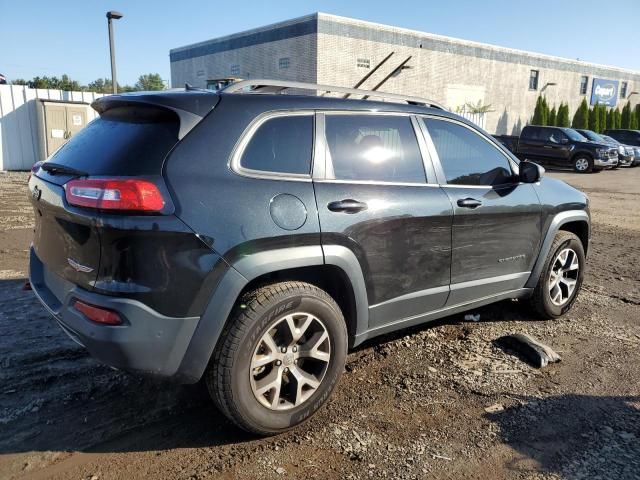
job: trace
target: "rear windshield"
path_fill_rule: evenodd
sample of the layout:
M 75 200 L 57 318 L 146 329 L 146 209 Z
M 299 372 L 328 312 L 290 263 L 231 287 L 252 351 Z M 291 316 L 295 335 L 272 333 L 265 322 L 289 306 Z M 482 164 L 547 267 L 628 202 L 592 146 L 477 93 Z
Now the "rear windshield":
M 179 120 L 172 112 L 150 107 L 121 107 L 106 111 L 98 118 L 91 122 L 53 155 L 51 161 L 94 175 L 124 175 L 128 176 L 160 174 L 164 158 L 178 140 Z

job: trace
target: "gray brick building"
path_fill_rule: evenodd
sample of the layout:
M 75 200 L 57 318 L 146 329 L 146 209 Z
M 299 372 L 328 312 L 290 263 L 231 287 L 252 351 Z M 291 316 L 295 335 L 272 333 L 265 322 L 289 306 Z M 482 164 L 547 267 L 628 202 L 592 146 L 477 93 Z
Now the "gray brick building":
M 635 106 L 640 100 L 640 72 L 479 43 L 321 13 L 310 15 L 199 43 L 174 49 L 170 53 L 172 85 L 178 86 L 187 82 L 194 86 L 205 88 L 209 79 L 228 77 L 283 79 L 352 87 L 393 51 L 392 56 L 360 88 L 372 88 L 406 61 L 404 69 L 387 80 L 379 90 L 429 98 L 444 104 L 450 109 L 460 111 L 469 103 L 492 106 L 485 120 L 486 129 L 493 133 L 517 133 L 532 115 L 536 99 L 540 93 L 545 94 L 550 105 L 568 101 L 572 115 L 583 98 L 592 99 L 592 90 L 609 92 L 609 87 L 615 86 L 614 98 L 607 100 L 621 108 L 628 100 Z

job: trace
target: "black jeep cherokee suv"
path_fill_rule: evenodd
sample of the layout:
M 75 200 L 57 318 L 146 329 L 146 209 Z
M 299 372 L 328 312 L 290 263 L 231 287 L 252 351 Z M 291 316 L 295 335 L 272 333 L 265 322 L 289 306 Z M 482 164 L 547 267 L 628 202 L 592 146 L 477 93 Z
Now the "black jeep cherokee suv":
M 325 91 L 329 87 L 283 82 L 254 81 L 237 83 L 218 93 L 191 90 L 107 96 L 93 103 L 100 116 L 46 161 L 35 166 L 28 184 L 36 221 L 29 277 L 35 293 L 66 333 L 102 362 L 126 370 L 191 382 L 204 378 L 219 409 L 243 429 L 262 434 L 279 433 L 307 419 L 327 401 L 343 370 L 347 349 L 378 335 L 505 299 L 527 299 L 544 318 L 558 317 L 570 309 L 581 286 L 590 234 L 587 196 L 560 181 L 542 177 L 544 170 L 533 163 L 519 161 L 491 137 L 467 121 L 425 101 L 375 92 L 357 93 L 387 98 L 393 102 L 305 95 L 302 89 Z M 277 94 L 290 87 L 299 94 Z

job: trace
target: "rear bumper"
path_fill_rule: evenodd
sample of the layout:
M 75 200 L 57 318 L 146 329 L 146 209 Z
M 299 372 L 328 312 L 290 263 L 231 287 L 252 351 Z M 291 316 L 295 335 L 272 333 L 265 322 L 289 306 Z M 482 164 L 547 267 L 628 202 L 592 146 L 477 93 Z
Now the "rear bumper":
M 169 377 L 181 380 L 178 371 L 199 321 L 200 317 L 177 318 L 164 316 L 138 301 L 108 296 L 89 292 L 49 271 L 37 256 L 32 248 L 30 254 L 30 280 L 34 293 L 63 329 L 72 339 L 86 348 L 92 356 L 101 362 L 116 368 L 154 376 Z M 124 320 L 124 324 L 119 326 L 100 325 L 89 320 L 71 306 L 76 299 L 98 306 L 108 308 L 118 312 Z

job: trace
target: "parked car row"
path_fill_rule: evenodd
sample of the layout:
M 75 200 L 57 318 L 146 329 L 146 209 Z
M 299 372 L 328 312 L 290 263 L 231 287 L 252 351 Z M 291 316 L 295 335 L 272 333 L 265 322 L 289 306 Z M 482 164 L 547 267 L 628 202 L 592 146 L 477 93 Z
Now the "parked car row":
M 566 168 L 571 168 L 577 172 L 584 173 L 625 166 L 632 167 L 640 165 L 640 131 L 634 130 L 606 130 L 604 135 L 589 130 L 558 127 L 536 126 L 526 126 L 519 136 L 499 135 L 494 137 L 519 158 L 531 160 L 547 166 Z

